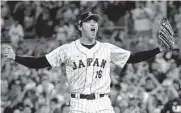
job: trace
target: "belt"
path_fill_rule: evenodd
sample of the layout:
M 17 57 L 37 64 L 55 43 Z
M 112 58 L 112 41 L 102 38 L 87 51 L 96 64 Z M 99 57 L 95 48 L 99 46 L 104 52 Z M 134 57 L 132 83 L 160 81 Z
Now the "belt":
M 93 94 L 95 93 L 87 95 L 83 94 L 71 94 L 72 99 L 73 98 L 77 98 L 90 100 L 94 100 L 94 99 L 103 97 L 108 94 Z

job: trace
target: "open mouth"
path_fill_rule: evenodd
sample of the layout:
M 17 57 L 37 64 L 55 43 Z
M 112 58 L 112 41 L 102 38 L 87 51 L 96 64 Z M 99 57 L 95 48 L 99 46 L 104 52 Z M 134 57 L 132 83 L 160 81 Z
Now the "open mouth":
M 95 28 L 93 26 L 91 29 L 91 32 L 94 36 L 95 34 Z
M 93 25 L 90 30 L 92 35 L 95 36 L 96 34 L 96 29 Z
M 91 28 L 91 31 L 95 32 L 95 28 Z

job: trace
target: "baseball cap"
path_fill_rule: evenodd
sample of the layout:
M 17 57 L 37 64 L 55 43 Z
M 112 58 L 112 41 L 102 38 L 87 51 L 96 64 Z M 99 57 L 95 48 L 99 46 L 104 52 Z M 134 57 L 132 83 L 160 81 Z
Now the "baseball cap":
M 89 19 L 92 18 L 93 18 L 97 21 L 102 18 L 97 14 L 95 14 L 91 12 L 84 12 L 86 13 L 82 13 L 79 17 L 78 23 L 79 25 L 83 22 L 84 22 Z

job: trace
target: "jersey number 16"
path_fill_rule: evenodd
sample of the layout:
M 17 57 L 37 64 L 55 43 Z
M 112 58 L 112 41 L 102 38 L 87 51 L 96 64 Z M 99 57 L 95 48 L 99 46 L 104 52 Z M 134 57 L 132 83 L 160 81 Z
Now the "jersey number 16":
M 100 71 L 96 71 L 96 77 L 94 78 L 101 78 L 102 76 L 102 70 L 98 70 Z

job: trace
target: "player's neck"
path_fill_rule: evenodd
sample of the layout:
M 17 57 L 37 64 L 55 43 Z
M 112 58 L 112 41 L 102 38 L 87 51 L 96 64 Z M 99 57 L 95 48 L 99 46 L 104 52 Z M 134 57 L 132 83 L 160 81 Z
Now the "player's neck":
M 80 40 L 81 44 L 88 45 L 92 45 L 97 41 L 95 39 L 85 38 L 86 37 L 81 37 Z

